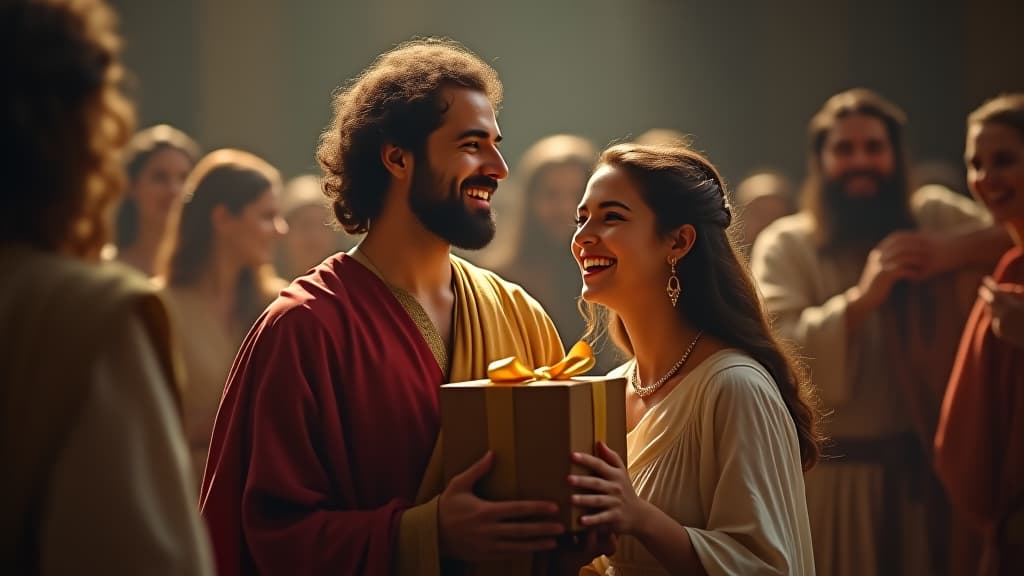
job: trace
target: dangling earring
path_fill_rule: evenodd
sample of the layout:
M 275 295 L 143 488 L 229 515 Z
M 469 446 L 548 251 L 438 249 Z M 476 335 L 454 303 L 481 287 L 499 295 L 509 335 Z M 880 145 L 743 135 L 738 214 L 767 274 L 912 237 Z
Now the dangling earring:
M 671 269 L 671 274 L 666 287 L 666 292 L 673 307 L 676 307 L 677 302 L 681 292 L 681 287 L 675 268 L 677 260 L 675 257 L 670 257 L 669 262 Z

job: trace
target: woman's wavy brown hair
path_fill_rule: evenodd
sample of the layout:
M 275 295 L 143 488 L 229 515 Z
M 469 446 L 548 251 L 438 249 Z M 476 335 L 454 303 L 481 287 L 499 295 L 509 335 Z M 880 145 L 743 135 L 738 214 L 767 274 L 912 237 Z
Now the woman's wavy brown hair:
M 88 258 L 98 258 L 102 247 L 109 240 L 111 209 L 124 188 L 124 173 L 119 154 L 134 128 L 134 108 L 120 91 L 124 73 L 120 60 L 120 42 L 114 13 L 100 0 L 11 0 L 0 3 L 0 46 L 4 56 L 1 73 L 6 87 L 0 93 L 0 171 L 5 177 L 7 216 L 0 220 L 0 241 L 26 244 Z
M 613 146 L 602 153 L 598 165 L 618 168 L 628 175 L 655 216 L 658 234 L 667 234 L 688 223 L 696 230 L 696 240 L 690 252 L 678 262 L 678 273 L 683 295 L 676 309 L 679 315 L 697 328 L 734 348 L 744 351 L 765 367 L 775 381 L 796 428 L 804 468 L 809 470 L 819 459 L 821 439 L 817 430 L 817 417 L 807 371 L 796 359 L 792 351 L 776 337 L 751 275 L 739 255 L 729 229 L 733 218 L 723 181 L 715 167 L 700 154 L 684 146 L 644 145 L 630 143 Z M 621 319 L 606 307 L 587 303 L 584 310 L 588 323 L 588 336 L 606 328 L 613 341 L 627 354 L 633 355 L 634 351 Z
M 316 156 L 323 173 L 322 185 L 340 225 L 351 234 L 365 233 L 382 208 L 390 176 L 380 159 L 381 148 L 386 142 L 417 153 L 424 151 L 427 136 L 441 125 L 448 104 L 440 98 L 444 88 L 461 87 L 479 91 L 487 96 L 495 110 L 501 105 L 502 86 L 494 69 L 459 43 L 445 39 L 422 39 L 406 42 L 380 56 L 347 87 L 336 92 L 333 105 L 334 117 L 321 136 Z

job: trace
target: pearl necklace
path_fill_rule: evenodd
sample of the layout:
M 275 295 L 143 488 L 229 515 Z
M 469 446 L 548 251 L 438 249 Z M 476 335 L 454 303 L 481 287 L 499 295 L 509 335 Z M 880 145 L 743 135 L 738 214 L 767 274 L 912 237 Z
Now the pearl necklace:
M 629 378 L 630 384 L 636 394 L 642 398 L 646 398 L 653 394 L 671 379 L 683 366 L 703 334 L 701 329 L 678 361 L 671 367 L 669 371 L 654 383 L 648 386 L 640 385 L 639 378 L 639 371 L 638 364 L 634 362 L 634 368 L 630 373 Z

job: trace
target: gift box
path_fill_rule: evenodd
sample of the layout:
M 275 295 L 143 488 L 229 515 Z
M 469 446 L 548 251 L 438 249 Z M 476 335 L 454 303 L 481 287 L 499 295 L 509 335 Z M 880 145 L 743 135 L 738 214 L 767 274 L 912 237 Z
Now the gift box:
M 583 511 L 572 506 L 571 497 L 574 490 L 566 481 L 569 474 L 589 474 L 590 470 L 571 463 L 571 452 L 594 453 L 598 441 L 604 442 L 626 460 L 625 378 L 575 377 L 593 366 L 593 357 L 585 343 L 578 343 L 563 362 L 531 371 L 512 357 L 491 364 L 488 379 L 442 385 L 440 397 L 443 440 L 443 469 L 446 483 L 478 460 L 490 449 L 495 457 L 493 469 L 477 486 L 477 494 L 491 500 L 541 500 L 557 503 L 562 522 L 572 531 L 580 530 L 579 518 Z

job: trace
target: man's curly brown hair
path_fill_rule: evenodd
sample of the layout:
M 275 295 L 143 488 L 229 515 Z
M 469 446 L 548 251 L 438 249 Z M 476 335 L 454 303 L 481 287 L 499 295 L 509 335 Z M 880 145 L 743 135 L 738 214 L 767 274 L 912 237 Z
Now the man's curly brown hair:
M 110 208 L 123 190 L 124 178 L 119 154 L 134 128 L 134 110 L 119 89 L 124 72 L 119 59 L 120 39 L 115 29 L 115 16 L 103 1 L 95 0 L 10 0 L 0 3 L 0 73 L 7 87 L 0 94 L 0 171 L 5 177 L 7 217 L 0 219 L 0 241 L 21 243 L 95 259 L 109 237 Z
M 459 43 L 446 39 L 427 38 L 408 41 L 383 54 L 346 87 L 336 92 L 333 103 L 334 117 L 321 136 L 316 157 L 322 169 L 324 194 L 332 201 L 334 214 L 342 227 L 351 234 L 365 233 L 382 208 L 390 176 L 380 158 L 381 148 L 386 142 L 417 153 L 424 152 L 427 136 L 441 125 L 448 104 L 440 98 L 444 88 L 461 87 L 483 92 L 496 110 L 500 106 L 503 88 L 494 69 Z

